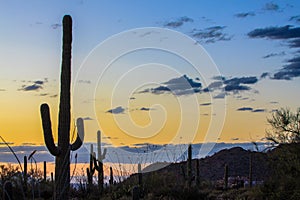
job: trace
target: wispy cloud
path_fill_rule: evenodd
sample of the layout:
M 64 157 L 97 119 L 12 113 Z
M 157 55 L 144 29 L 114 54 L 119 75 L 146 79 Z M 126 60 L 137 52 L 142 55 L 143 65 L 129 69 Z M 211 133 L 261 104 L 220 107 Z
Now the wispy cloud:
M 203 29 L 196 29 L 192 30 L 191 35 L 194 38 L 198 41 L 200 42 L 209 43 L 214 43 L 218 41 L 227 41 L 231 40 L 233 36 L 229 36 L 229 35 L 223 32 L 226 27 L 227 26 L 214 26 Z
M 280 9 L 279 5 L 272 2 L 268 2 L 270 3 L 266 3 L 263 7 L 263 10 L 270 11 L 279 11 Z
M 118 106 L 118 107 L 111 109 L 107 110 L 106 113 L 117 114 L 124 114 L 125 112 L 125 108 L 121 107 L 123 106 Z
M 264 109 L 255 109 L 251 112 L 257 113 L 266 112 L 268 110 Z
M 298 15 L 290 17 L 289 21 L 293 21 L 297 23 L 300 23 L 300 15 Z
M 274 57 L 283 56 L 287 54 L 283 51 L 282 52 L 276 53 L 271 53 L 264 56 L 262 58 L 266 59 L 267 58 Z
M 62 25 L 63 24 L 56 23 L 54 24 L 52 24 L 51 27 L 53 29 L 57 29 L 61 27 Z
M 243 13 L 238 13 L 234 15 L 235 17 L 240 18 L 244 18 L 248 17 L 255 16 L 255 13 L 253 12 L 241 12 Z
M 93 118 L 89 117 L 84 117 L 83 120 L 87 121 L 94 120 Z
M 78 80 L 78 83 L 89 84 L 91 84 L 91 81 L 89 80 Z
M 163 25 L 166 27 L 173 28 L 177 28 L 182 26 L 183 25 L 185 24 L 183 23 L 191 22 L 195 21 L 193 19 L 186 16 L 182 16 L 184 17 L 181 17 L 175 20 L 167 22 Z

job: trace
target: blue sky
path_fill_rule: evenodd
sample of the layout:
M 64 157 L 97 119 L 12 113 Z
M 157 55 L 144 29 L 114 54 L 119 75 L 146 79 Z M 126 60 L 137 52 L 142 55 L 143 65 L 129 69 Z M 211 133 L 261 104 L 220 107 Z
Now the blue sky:
M 221 141 L 232 141 L 235 137 L 242 141 L 259 140 L 264 137 L 266 127 L 266 118 L 271 115 L 272 111 L 280 107 L 289 107 L 293 109 L 299 107 L 300 65 L 300 1 L 295 1 L 172 1 L 89 1 L 85 0 L 71 1 L 12 1 L 0 1 L 0 91 L 1 127 L 5 127 L 0 132 L 8 141 L 17 143 L 28 142 L 43 144 L 38 109 L 41 102 L 49 102 L 52 106 L 54 116 L 57 112 L 58 79 L 60 71 L 61 35 L 61 19 L 66 14 L 70 14 L 73 19 L 73 57 L 72 64 L 73 78 L 77 73 L 84 60 L 95 47 L 112 35 L 135 28 L 152 27 L 165 28 L 177 31 L 190 37 L 203 47 L 217 66 L 223 78 L 225 93 L 219 97 L 227 97 L 227 119 L 224 130 L 220 136 Z M 123 62 L 134 63 L 134 59 L 140 59 L 149 55 L 145 54 L 138 56 L 129 57 Z M 116 114 L 108 111 L 119 107 L 115 106 L 101 110 L 106 116 Z M 150 103 L 143 102 L 137 104 L 149 111 Z M 200 97 L 202 104 L 209 103 L 209 99 Z M 119 105 L 122 112 L 130 111 L 123 105 Z M 197 82 L 196 77 L 187 72 L 189 78 Z M 240 128 L 232 128 L 234 124 L 239 124 Z M 89 129 L 90 134 L 97 132 L 93 129 Z M 159 91 L 153 87 L 148 91 Z M 154 113 L 160 109 L 151 109 Z M 167 83 L 171 78 L 161 82 Z M 91 135 L 88 139 L 93 140 Z M 86 121 L 88 127 L 90 122 Z M 92 117 L 87 115 L 83 117 Z

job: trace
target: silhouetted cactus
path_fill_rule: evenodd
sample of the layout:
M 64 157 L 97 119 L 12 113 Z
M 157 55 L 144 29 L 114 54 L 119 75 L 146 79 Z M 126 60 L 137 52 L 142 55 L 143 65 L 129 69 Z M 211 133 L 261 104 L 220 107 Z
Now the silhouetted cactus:
M 100 193 L 102 193 L 103 189 L 104 180 L 103 165 L 103 161 L 105 158 L 106 152 L 107 152 L 106 148 L 104 148 L 104 152 L 102 154 L 101 145 L 101 132 L 99 131 L 97 131 L 97 150 L 98 158 L 97 160 L 96 155 L 94 151 L 93 150 L 93 146 L 91 143 L 90 156 L 90 166 L 88 170 L 87 169 L 88 181 L 89 185 L 92 185 L 92 180 L 95 169 L 98 173 L 98 188 Z
M 27 192 L 27 168 L 28 170 L 27 165 L 27 156 L 24 156 L 24 160 L 23 167 L 24 168 L 23 175 L 24 187 L 24 191 L 26 195 Z
M 142 172 L 141 165 L 142 164 L 138 163 L 138 183 L 141 188 L 143 183 L 142 178 Z
M 60 100 L 59 111 L 58 134 L 58 145 L 56 146 L 53 139 L 49 107 L 47 104 L 42 104 L 40 109 L 44 134 L 45 143 L 50 153 L 56 157 L 55 164 L 55 199 L 69 199 L 70 177 L 70 150 L 75 151 L 81 147 L 84 135 L 84 128 L 83 119 L 78 118 L 76 123 L 78 132 L 75 142 L 72 144 L 70 144 L 70 120 L 71 116 L 70 111 L 70 97 L 71 75 L 71 54 L 72 32 L 72 20 L 71 16 L 67 15 L 63 17 L 63 45 L 62 58 L 61 81 Z
M 252 169 L 253 171 L 252 165 L 252 161 L 253 157 L 252 159 L 252 154 L 250 151 L 249 165 L 249 186 L 251 189 L 253 180 L 253 174 Z
M 198 158 L 196 161 L 196 183 L 198 187 L 200 183 L 200 161 Z
M 191 187 L 192 177 L 192 146 L 193 145 L 189 144 L 188 149 L 188 154 L 187 167 L 187 171 L 188 185 L 189 189 Z
M 99 191 L 101 194 L 103 190 L 104 180 L 103 163 L 103 159 L 104 161 L 106 154 L 107 150 L 105 147 L 103 152 L 102 154 L 101 145 L 101 132 L 99 129 L 97 132 L 97 150 L 98 158 L 96 163 L 95 161 L 95 169 L 97 170 L 98 174 L 98 183 Z
M 225 164 L 224 175 L 224 189 L 227 190 L 228 188 L 228 166 L 229 165 Z
M 110 167 L 110 180 L 109 181 L 110 185 L 113 185 L 114 182 L 113 173 L 112 167 Z
M 46 183 L 47 175 L 47 168 L 46 164 L 47 164 L 45 160 L 43 164 L 44 166 L 43 165 L 44 169 L 44 180 Z

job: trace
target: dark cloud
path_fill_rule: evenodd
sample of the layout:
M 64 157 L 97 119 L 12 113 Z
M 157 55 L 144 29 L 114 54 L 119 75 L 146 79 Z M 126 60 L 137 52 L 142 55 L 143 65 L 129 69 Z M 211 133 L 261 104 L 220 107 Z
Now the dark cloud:
M 250 107 L 240 107 L 242 108 L 238 108 L 237 111 L 252 111 L 254 109 Z
M 37 96 L 48 96 L 50 94 L 46 93 L 42 93 Z
M 238 138 L 231 138 L 232 141 L 238 141 L 240 139 Z
M 294 48 L 299 48 L 300 46 L 300 39 L 295 39 L 288 41 L 288 43 L 289 47 Z
M 287 54 L 283 51 L 282 52 L 276 53 L 271 53 L 264 56 L 262 58 L 266 59 L 267 58 L 279 56 L 283 56 Z
M 288 46 L 292 48 L 299 48 L 300 46 L 300 27 L 294 27 L 290 25 L 285 25 L 287 26 L 277 27 L 270 27 L 266 28 L 256 29 L 248 33 L 248 36 L 252 38 L 259 38 L 276 39 L 280 39 L 287 42 Z M 282 80 L 292 80 L 292 79 L 300 76 L 300 56 L 297 56 L 287 61 L 287 64 L 285 65 L 270 77 L 271 79 Z
M 125 110 L 122 106 L 119 106 L 117 107 L 106 111 L 106 113 L 117 114 L 122 114 L 126 111 Z
M 32 84 L 34 85 L 27 85 L 29 86 L 24 85 L 18 90 L 27 91 L 36 91 L 43 88 L 41 87 L 43 86 L 36 84 Z
M 194 20 L 188 17 L 184 16 L 185 17 L 182 17 L 174 21 L 167 22 L 163 25 L 166 27 L 173 28 L 177 28 L 181 26 L 185 23 L 189 22 L 193 22 Z
M 245 12 L 241 13 L 238 13 L 234 15 L 235 17 L 240 18 L 244 18 L 252 16 L 255 16 L 255 13 L 253 12 Z
M 137 99 L 134 97 L 130 97 L 130 101 L 131 100 Z
M 252 89 L 248 86 L 246 86 L 244 85 L 254 84 L 258 81 L 257 77 L 251 76 L 253 77 L 246 77 L 236 78 L 228 79 L 224 81 L 225 86 L 224 90 L 229 92 L 232 91 L 241 91 L 248 90 Z
M 197 78 L 194 80 L 190 78 L 186 75 L 183 75 L 183 76 L 175 78 L 172 79 L 166 82 L 161 83 L 161 85 L 155 88 L 148 88 L 144 90 L 139 92 L 140 93 L 146 93 L 159 94 L 172 93 L 175 95 L 181 96 L 182 95 L 188 95 L 201 92 L 201 89 L 202 85 Z
M 87 121 L 94 120 L 93 118 L 89 117 L 84 117 L 83 120 Z
M 7 90 L 4 89 L 0 89 L 0 92 L 5 91 Z
M 293 58 L 289 60 L 288 59 L 288 64 L 286 65 L 281 69 L 273 75 L 272 79 L 283 80 L 290 80 L 296 77 L 299 77 L 300 75 L 300 56 L 298 56 Z
M 191 32 L 191 36 L 193 37 L 200 42 L 209 43 L 214 43 L 218 41 L 227 41 L 231 40 L 233 36 L 229 36 L 229 35 L 223 32 L 226 27 L 227 26 L 213 26 L 203 29 L 195 29 Z
M 208 106 L 212 104 L 210 103 L 204 103 L 200 104 L 200 106 Z
M 299 38 L 300 36 L 300 27 L 294 27 L 290 25 L 285 25 L 287 26 L 275 27 L 271 27 L 254 29 L 254 30 L 248 33 L 248 36 L 251 38 L 260 38 L 279 39 L 284 39 Z
M 262 79 L 268 77 L 266 76 L 270 76 L 270 73 L 266 72 L 265 72 L 261 74 L 260 78 Z
M 259 113 L 262 112 L 266 112 L 266 109 L 255 109 L 251 112 Z
M 266 3 L 263 7 L 263 10 L 272 11 L 279 11 L 279 7 L 280 9 L 279 5 L 276 4 L 272 2 L 268 2 L 270 3 Z
M 143 107 L 138 110 L 144 111 L 146 111 L 153 110 L 151 108 Z
M 294 16 L 290 17 L 289 21 L 293 21 L 299 23 L 300 23 L 300 15 L 296 15 L 298 16 Z
M 24 91 L 39 91 L 37 90 L 44 88 L 42 87 L 43 85 L 46 81 L 38 80 L 36 81 L 29 81 L 29 82 L 34 84 L 29 85 L 22 85 L 20 89 L 17 90 Z

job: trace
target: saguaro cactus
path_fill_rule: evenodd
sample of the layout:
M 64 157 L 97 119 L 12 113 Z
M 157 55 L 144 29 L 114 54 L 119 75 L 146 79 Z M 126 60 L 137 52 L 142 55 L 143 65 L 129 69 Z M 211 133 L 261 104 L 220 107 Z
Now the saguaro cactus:
M 99 163 L 95 162 L 95 167 L 98 172 L 98 185 L 100 193 L 102 193 L 103 189 L 104 180 L 103 165 L 103 159 L 104 161 L 106 154 L 107 150 L 105 147 L 103 152 L 102 154 L 101 145 L 101 132 L 99 129 L 97 132 L 97 150 L 98 158 L 98 162 Z
M 97 131 L 97 150 L 98 158 L 97 160 L 96 155 L 94 151 L 93 150 L 93 146 L 91 143 L 90 154 L 90 166 L 88 170 L 87 168 L 88 181 L 90 186 L 92 183 L 92 178 L 95 171 L 95 169 L 98 173 L 98 184 L 99 192 L 102 193 L 103 189 L 104 180 L 103 165 L 103 160 L 105 159 L 105 155 L 106 155 L 107 150 L 105 147 L 103 152 L 102 154 L 101 145 L 101 130 Z
M 75 151 L 81 147 L 84 135 L 84 128 L 83 119 L 78 118 L 76 123 L 78 132 L 75 142 L 72 144 L 70 144 L 70 120 L 71 116 L 70 111 L 70 97 L 71 75 L 71 54 L 72 32 L 72 20 L 71 16 L 67 15 L 63 17 L 63 42 L 61 80 L 60 100 L 59 111 L 58 134 L 58 145 L 56 146 L 53 138 L 50 117 L 49 106 L 46 104 L 42 104 L 40 109 L 41 111 L 42 124 L 44 133 L 44 137 L 45 143 L 50 153 L 56 157 L 55 162 L 55 199 L 68 199 L 70 184 L 70 150 Z

